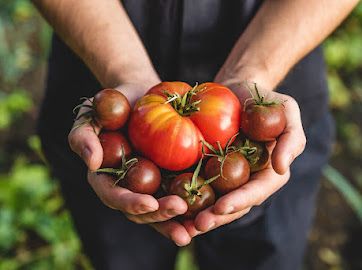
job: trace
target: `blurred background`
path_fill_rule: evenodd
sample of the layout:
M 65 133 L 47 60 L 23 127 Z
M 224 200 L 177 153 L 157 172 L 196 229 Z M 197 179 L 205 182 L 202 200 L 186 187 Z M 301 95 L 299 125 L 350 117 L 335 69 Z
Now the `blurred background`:
M 41 153 L 40 143 L 35 133 L 35 126 L 38 109 L 42 96 L 51 31 L 28 0 L 0 0 L 0 238 L 0 270 L 25 269 L 93 269 L 82 250 L 81 244 L 73 227 L 71 218 L 64 206 L 57 182 L 51 177 Z M 362 95 L 362 2 L 343 24 L 323 43 L 328 69 L 328 78 L 330 90 L 330 105 L 337 123 L 337 139 L 330 165 L 325 168 L 319 196 L 317 214 L 314 226 L 310 234 L 308 248 L 305 258 L 305 270 L 317 270 L 362 269 Z M 176 270 L 198 270 L 193 262 L 191 248 L 181 249 L 176 266 Z

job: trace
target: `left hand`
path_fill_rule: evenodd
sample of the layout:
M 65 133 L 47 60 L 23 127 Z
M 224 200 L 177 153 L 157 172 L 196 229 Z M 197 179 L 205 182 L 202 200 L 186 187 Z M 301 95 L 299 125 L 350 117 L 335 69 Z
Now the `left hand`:
M 253 206 L 260 205 L 270 196 L 282 187 L 288 181 L 290 174 L 289 169 L 284 175 L 277 174 L 270 164 L 269 167 L 251 175 L 250 180 L 245 184 L 239 188 L 225 195 L 218 199 L 214 206 L 212 206 L 199 213 L 193 221 L 190 220 L 185 222 L 184 225 L 191 237 L 195 236 L 202 233 L 205 233 L 218 227 L 229 223 L 240 218 L 249 212 Z
M 239 188 L 219 198 L 214 205 L 199 213 L 193 221 L 186 221 L 184 225 L 191 237 L 204 233 L 231 222 L 239 218 L 248 213 L 253 206 L 258 206 L 288 182 L 290 176 L 290 172 L 289 168 L 294 159 L 302 153 L 305 147 L 306 140 L 302 126 L 299 107 L 297 103 L 292 97 L 271 91 L 263 92 L 270 98 L 284 101 L 285 112 L 287 120 L 286 128 L 276 142 L 267 144 L 271 155 L 271 164 L 265 169 L 251 175 L 250 180 L 245 184 Z M 217 76 L 215 80 L 231 88 L 239 98 L 242 105 L 244 104 L 244 100 L 250 96 L 242 81 L 239 83 L 236 79 L 227 80 L 223 80 L 221 76 Z

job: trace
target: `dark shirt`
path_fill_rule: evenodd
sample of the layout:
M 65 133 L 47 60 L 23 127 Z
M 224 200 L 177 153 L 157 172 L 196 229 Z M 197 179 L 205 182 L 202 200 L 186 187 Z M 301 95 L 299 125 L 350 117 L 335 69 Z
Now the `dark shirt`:
M 162 80 L 178 80 L 185 81 L 190 83 L 212 81 L 234 44 L 258 9 L 262 1 L 246 0 L 231 1 L 211 0 L 151 0 L 124 0 L 123 3 L 145 46 L 156 69 Z M 71 109 L 79 103 L 79 98 L 85 96 L 90 97 L 102 88 L 89 70 L 77 56 L 55 35 L 53 39 L 49 62 L 48 78 L 45 97 L 39 120 L 39 132 L 44 137 L 49 137 L 65 146 L 67 135 L 72 125 L 74 117 Z M 327 90 L 325 68 L 321 49 L 317 48 L 298 63 L 279 87 L 278 91 L 291 95 L 298 101 L 301 108 L 303 125 L 307 129 L 312 122 L 326 113 L 328 109 L 327 102 Z

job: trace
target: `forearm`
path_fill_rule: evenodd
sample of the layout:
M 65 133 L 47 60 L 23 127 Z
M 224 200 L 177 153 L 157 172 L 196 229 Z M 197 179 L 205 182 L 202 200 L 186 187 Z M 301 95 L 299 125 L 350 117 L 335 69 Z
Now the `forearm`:
M 158 82 L 158 77 L 153 67 L 145 49 L 125 11 L 118 0 L 109 0 L 105 1 L 93 0 L 79 0 L 75 1 L 69 0 L 33 0 L 34 3 L 59 35 L 86 64 L 104 87 L 114 87 L 123 83 L 143 83 L 152 85 Z
M 216 79 L 228 77 L 254 81 L 269 89 L 274 88 L 285 76 L 288 72 L 298 61 L 319 44 L 332 32 L 351 11 L 358 2 L 358 0 L 322 0 L 318 1 L 294 0 L 266 0 L 256 15 L 235 45 L 223 67 L 219 73 Z

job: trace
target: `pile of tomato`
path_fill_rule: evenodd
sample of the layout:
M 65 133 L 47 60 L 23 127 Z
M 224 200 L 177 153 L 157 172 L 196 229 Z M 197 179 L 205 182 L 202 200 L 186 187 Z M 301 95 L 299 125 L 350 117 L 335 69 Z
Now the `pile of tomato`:
M 152 194 L 174 194 L 184 199 L 188 205 L 188 211 L 184 214 L 184 218 L 193 218 L 199 212 L 215 203 L 216 198 L 237 189 L 249 181 L 250 175 L 266 168 L 270 162 L 270 155 L 266 143 L 275 140 L 285 129 L 286 122 L 283 102 L 265 100 L 256 87 L 251 91 L 252 97 L 243 104 L 229 88 L 217 83 L 204 83 L 193 87 L 183 82 L 163 82 L 151 88 L 132 108 L 123 93 L 113 89 L 104 89 L 95 96 L 91 105 L 82 105 L 91 108 L 82 117 L 86 117 L 94 124 L 102 128 L 99 138 L 104 152 L 102 167 L 96 172 L 109 174 L 114 177 L 115 185 L 119 185 L 137 193 Z

